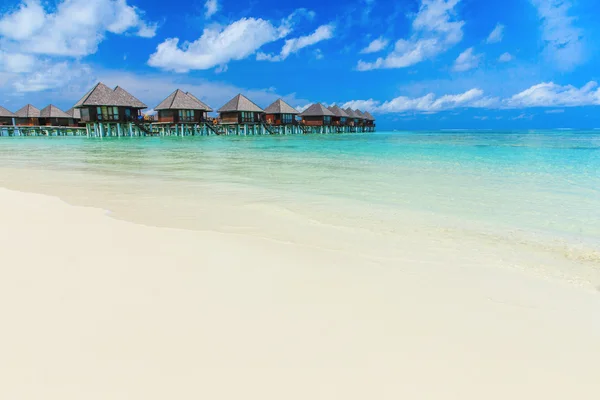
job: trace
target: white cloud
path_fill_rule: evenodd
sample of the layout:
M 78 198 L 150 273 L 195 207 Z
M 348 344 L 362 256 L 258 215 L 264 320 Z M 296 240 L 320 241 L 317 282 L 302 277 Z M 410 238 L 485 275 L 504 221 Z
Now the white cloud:
M 459 55 L 455 61 L 453 68 L 454 71 L 461 72 L 467 71 L 477 67 L 479 63 L 482 56 L 481 54 L 474 54 L 474 48 L 472 47 L 466 50 Z
M 581 88 L 577 88 L 571 85 L 560 86 L 552 82 L 535 85 L 517 94 L 506 100 L 506 105 L 510 107 L 522 108 L 529 107 L 569 107 L 595 105 L 600 105 L 600 90 L 596 81 L 590 81 Z
M 205 17 L 208 18 L 212 17 L 219 9 L 219 5 L 217 0 L 207 0 L 205 3 Z
M 594 80 L 579 88 L 569 85 L 562 86 L 551 82 L 537 84 L 511 97 L 503 99 L 485 96 L 482 90 L 475 88 L 459 94 L 438 96 L 432 93 L 419 97 L 400 96 L 382 103 L 376 100 L 353 100 L 345 103 L 343 107 L 357 108 L 379 113 L 402 113 L 406 112 L 427 113 L 434 113 L 459 108 L 477 108 L 498 109 L 544 107 L 571 107 L 600 105 L 600 87 Z M 546 113 L 556 113 L 563 112 L 563 110 L 551 110 Z M 517 119 L 530 118 L 531 116 L 524 114 Z
M 257 60 L 264 60 L 276 62 L 285 60 L 289 55 L 293 54 L 306 47 L 313 45 L 322 41 L 330 39 L 333 37 L 334 27 L 333 25 L 323 25 L 319 27 L 312 33 L 308 35 L 286 40 L 280 54 L 276 55 L 261 53 L 257 53 Z
M 376 101 L 372 99 L 367 100 L 355 100 L 347 102 L 340 106 L 340 107 L 344 109 L 348 108 L 355 109 L 359 109 L 363 111 L 376 111 L 380 104 Z
M 289 34 L 289 28 L 285 25 L 275 26 L 270 22 L 262 19 L 248 18 L 243 18 L 224 27 L 220 26 L 214 26 L 206 28 L 200 38 L 193 42 L 186 42 L 180 47 L 178 38 L 171 38 L 158 45 L 156 52 L 151 55 L 148 64 L 152 66 L 177 72 L 187 72 L 191 70 L 204 70 L 224 65 L 233 60 L 241 60 L 253 54 L 265 44 L 279 39 Z
M 41 62 L 35 72 L 22 75 L 13 83 L 13 87 L 19 92 L 35 92 L 66 87 L 70 85 L 74 85 L 78 87 L 87 87 L 91 85 L 94 79 L 90 68 L 86 65 L 82 65 L 65 61 L 59 63 L 45 62 Z
M 389 42 L 390 41 L 386 39 L 381 37 L 379 38 L 374 40 L 365 48 L 359 53 L 364 54 L 368 54 L 375 53 L 379 52 L 383 50 L 388 46 Z
M 0 71 L 12 73 L 22 73 L 31 72 L 34 68 L 37 62 L 36 57 L 27 54 L 15 53 L 7 53 L 0 50 Z
M 581 29 L 575 26 L 576 18 L 568 15 L 572 4 L 571 0 L 530 0 L 538 10 L 538 14 L 541 20 L 542 38 L 545 43 L 545 54 L 560 70 L 571 70 L 582 63 L 584 60 L 584 52 L 583 33 Z
M 460 0 L 421 0 L 420 8 L 413 21 L 412 26 L 413 33 L 409 39 L 401 39 L 396 42 L 393 51 L 385 57 L 381 57 L 372 62 L 359 61 L 357 67 L 358 71 L 364 71 L 382 68 L 404 68 L 434 57 L 444 52 L 461 41 L 463 37 L 462 27 L 465 21 L 456 21 L 454 8 Z
M 74 83 L 89 82 L 91 70 L 87 65 L 71 62 L 71 58 L 79 58 L 95 53 L 107 34 L 131 34 L 141 37 L 154 37 L 157 25 L 144 20 L 142 11 L 128 4 L 126 0 L 58 0 L 53 8 L 47 10 L 41 0 L 23 0 L 18 6 L 0 15 L 0 73 L 9 78 L 13 90 L 22 93 L 73 87 Z
M 489 44 L 498 43 L 502 41 L 504 32 L 504 25 L 498 23 L 495 27 L 494 29 L 489 35 L 486 41 Z
M 323 53 L 321 49 L 316 49 L 314 52 L 315 58 L 318 60 L 320 60 L 324 58 L 324 57 Z
M 419 97 L 413 98 L 405 96 L 400 96 L 388 101 L 381 103 L 372 99 L 366 100 L 355 100 L 345 103 L 342 107 L 358 108 L 378 113 L 402 113 L 406 112 L 433 113 L 458 108 L 491 108 L 498 104 L 498 99 L 494 98 L 484 97 L 484 93 L 481 89 L 474 88 L 463 93 L 452 95 L 444 95 L 439 97 L 432 93 Z
M 498 61 L 506 63 L 507 62 L 509 62 L 513 60 L 513 56 L 510 53 L 506 52 L 499 57 Z
M 17 51 L 45 55 L 76 57 L 80 57 L 95 53 L 107 33 L 119 34 L 130 33 L 142 37 L 154 37 L 157 25 L 144 21 L 142 12 L 135 7 L 127 4 L 127 0 L 61 0 L 52 12 L 48 12 L 44 9 L 39 0 L 25 0 L 16 10 L 0 16 L 0 42 L 5 50 L 13 52 Z
M 560 114 L 564 113 L 565 110 L 563 109 L 551 109 L 553 110 L 548 110 L 544 112 L 547 114 Z

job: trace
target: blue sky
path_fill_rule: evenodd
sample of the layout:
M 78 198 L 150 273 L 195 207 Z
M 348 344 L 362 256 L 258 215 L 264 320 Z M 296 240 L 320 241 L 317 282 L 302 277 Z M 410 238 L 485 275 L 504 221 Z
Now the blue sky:
M 0 105 L 14 111 L 29 102 L 41 108 L 51 103 L 68 110 L 98 79 L 112 86 L 119 84 L 152 108 L 176 88 L 188 89 L 216 109 L 240 91 L 264 107 L 280 96 L 300 110 L 313 102 L 332 103 L 372 111 L 382 129 L 516 128 L 600 128 L 599 51 L 600 27 L 595 19 L 600 9 L 598 0 L 354 0 L 341 2 L 256 0 L 252 1 L 215 0 L 192 1 L 116 0 L 4 0 L 0 6 Z

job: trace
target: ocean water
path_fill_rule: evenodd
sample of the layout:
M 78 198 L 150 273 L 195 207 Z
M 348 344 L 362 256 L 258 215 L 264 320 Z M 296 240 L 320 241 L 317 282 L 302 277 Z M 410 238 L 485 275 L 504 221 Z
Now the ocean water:
M 524 131 L 504 132 L 482 131 L 440 131 L 434 132 L 383 132 L 367 134 L 259 137 L 114 138 L 94 139 L 70 137 L 32 138 L 0 138 L 0 160 L 2 168 L 42 171 L 58 171 L 71 174 L 72 184 L 99 190 L 117 182 L 126 182 L 113 192 L 132 192 L 137 200 L 161 194 L 163 204 L 172 202 L 180 220 L 191 220 L 194 202 L 203 192 L 215 197 L 210 201 L 229 202 L 234 207 L 254 206 L 271 207 L 298 213 L 324 223 L 368 226 L 372 230 L 392 231 L 415 222 L 409 216 L 435 221 L 438 227 L 452 229 L 460 228 L 505 236 L 518 241 L 534 239 L 572 247 L 583 246 L 590 249 L 600 250 L 600 131 Z M 583 256 L 594 260 L 598 253 L 585 252 Z M 5 169 L 0 184 L 11 180 Z

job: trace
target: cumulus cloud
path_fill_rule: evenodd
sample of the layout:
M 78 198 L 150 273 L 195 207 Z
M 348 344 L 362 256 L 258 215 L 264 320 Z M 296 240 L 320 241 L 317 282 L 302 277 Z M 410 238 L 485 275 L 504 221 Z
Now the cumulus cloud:
M 150 57 L 148 63 L 151 66 L 182 73 L 192 70 L 203 70 L 225 65 L 230 61 L 243 59 L 253 54 L 265 44 L 285 37 L 289 32 L 289 27 L 284 24 L 276 26 L 267 20 L 251 18 L 243 18 L 225 26 L 213 26 L 206 28 L 200 38 L 193 42 L 186 42 L 179 46 L 179 38 L 170 38 L 159 44 L 155 52 Z
M 37 61 L 36 57 L 28 54 L 16 53 L 7 53 L 0 50 L 0 71 L 3 71 L 15 73 L 22 73 L 31 72 L 36 65 Z
M 542 38 L 545 44 L 544 52 L 554 65 L 563 70 L 571 70 L 582 63 L 584 60 L 584 51 L 583 34 L 582 30 L 575 25 L 576 18 L 569 15 L 570 10 L 572 6 L 572 1 L 568 0 L 530 0 L 537 9 L 541 22 Z
M 5 50 L 17 49 L 21 52 L 25 52 L 43 55 L 80 57 L 96 53 L 99 43 L 103 41 L 107 33 L 120 34 L 129 33 L 142 37 L 154 37 L 156 29 L 156 24 L 145 21 L 142 12 L 137 8 L 128 4 L 126 0 L 61 0 L 52 12 L 46 11 L 39 0 L 26 0 L 16 9 L 0 17 L 0 42 Z
M 453 68 L 454 71 L 461 72 L 467 71 L 477 67 L 482 57 L 482 55 L 474 53 L 474 48 L 472 47 L 466 50 L 459 55 L 455 61 Z
M 506 52 L 499 57 L 499 61 L 504 63 L 509 62 L 513 60 L 513 56 L 510 53 Z
M 504 33 L 504 25 L 498 23 L 495 27 L 494 29 L 489 35 L 486 41 L 489 44 L 498 43 L 502 41 Z
M 379 52 L 383 50 L 388 46 L 389 42 L 390 41 L 386 39 L 381 37 L 374 40 L 365 48 L 359 53 L 364 54 L 368 54 L 375 53 Z
M 35 71 L 22 75 L 13 85 L 16 91 L 24 93 L 31 92 L 36 92 L 60 88 L 72 85 L 79 87 L 86 87 L 92 84 L 94 79 L 90 68 L 86 65 L 64 61 L 59 63 L 45 62 L 40 62 Z
M 343 107 L 357 108 L 377 113 L 402 113 L 406 112 L 433 113 L 458 108 L 490 108 L 498 103 L 498 99 L 486 97 L 481 89 L 474 88 L 463 93 L 444 95 L 439 97 L 432 93 L 419 97 L 414 97 L 400 96 L 388 101 L 381 103 L 372 99 L 366 100 L 353 100 L 344 104 Z
M 219 9 L 219 5 L 217 0 L 207 0 L 204 7 L 205 9 L 205 17 L 208 18 L 212 17 L 218 10 Z
M 304 48 L 332 38 L 334 31 L 334 26 L 329 24 L 330 25 L 323 25 L 319 27 L 312 33 L 308 35 L 286 40 L 284 45 L 281 51 L 278 55 L 274 55 L 262 53 L 257 53 L 257 60 L 263 60 L 276 62 L 285 60 L 290 55 L 295 53 Z
M 393 50 L 385 57 L 381 57 L 372 62 L 359 61 L 357 67 L 358 71 L 364 71 L 383 68 L 405 68 L 436 56 L 446 51 L 461 41 L 463 37 L 462 28 L 465 22 L 455 20 L 455 7 L 461 0 L 421 0 L 420 8 L 412 23 L 412 36 L 408 39 L 401 39 L 396 42 Z
M 524 108 L 525 107 L 572 107 L 579 106 L 600 105 L 600 90 L 598 87 L 598 83 L 590 80 L 587 84 L 580 88 L 570 85 L 561 86 L 552 82 L 542 83 L 533 86 L 517 94 L 506 100 L 506 105 L 510 107 Z
M 495 97 L 486 96 L 482 90 L 474 88 L 463 93 L 438 96 L 432 93 L 419 97 L 400 96 L 388 101 L 382 102 L 373 99 L 365 100 L 354 100 L 346 102 L 343 107 L 357 108 L 377 113 L 403 113 L 407 112 L 426 113 L 434 113 L 459 108 L 475 108 L 498 109 L 521 108 L 531 108 L 535 107 L 548 108 L 588 106 L 600 105 L 600 88 L 597 82 L 591 81 L 580 88 L 569 85 L 560 85 L 553 83 L 540 83 L 510 97 L 503 99 Z M 552 110 L 547 113 L 554 113 L 563 112 L 562 110 Z
M 340 107 L 344 109 L 348 108 L 355 109 L 359 109 L 365 111 L 375 111 L 379 108 L 380 103 L 372 99 L 367 100 L 354 100 L 347 102 L 340 106 Z
M 27 92 L 48 90 L 70 85 L 77 81 L 87 80 L 91 71 L 87 65 L 71 61 L 95 53 L 107 34 L 127 34 L 143 37 L 154 37 L 158 25 L 145 20 L 143 11 L 128 4 L 127 0 L 58 0 L 53 8 L 46 8 L 46 3 L 39 0 L 23 0 L 20 4 L 0 15 L 0 72 L 12 85 L 13 89 L 19 92 Z

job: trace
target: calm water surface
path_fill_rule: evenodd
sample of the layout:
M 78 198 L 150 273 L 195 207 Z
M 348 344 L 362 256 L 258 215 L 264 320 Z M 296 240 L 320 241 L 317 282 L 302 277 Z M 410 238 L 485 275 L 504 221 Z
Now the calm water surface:
M 535 231 L 563 239 L 600 243 L 600 131 L 551 131 L 489 132 L 454 131 L 450 132 L 385 133 L 370 134 L 260 137 L 112 138 L 108 139 L 68 138 L 0 138 L 0 163 L 9 167 L 75 171 L 118 179 L 122 177 L 164 181 L 181 186 L 218 183 L 265 189 L 287 196 L 318 195 L 335 204 L 352 203 L 366 209 L 373 207 L 408 210 L 511 229 Z

